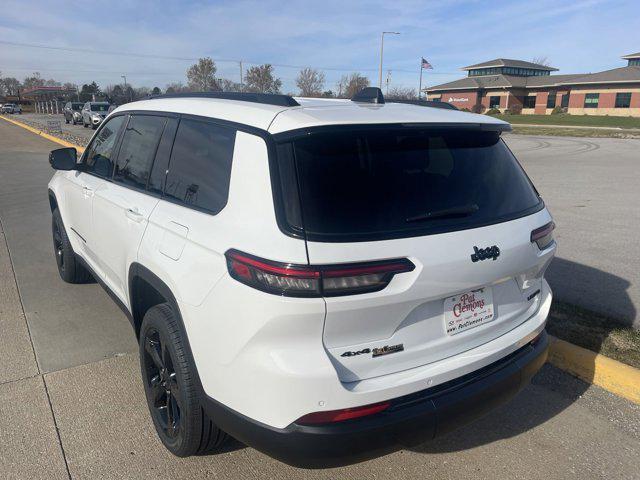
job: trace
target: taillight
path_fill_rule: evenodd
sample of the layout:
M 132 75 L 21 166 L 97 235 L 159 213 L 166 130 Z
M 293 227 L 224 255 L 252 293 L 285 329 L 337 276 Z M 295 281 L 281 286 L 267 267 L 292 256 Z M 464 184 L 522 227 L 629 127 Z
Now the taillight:
M 273 294 L 298 297 L 313 297 L 351 295 L 381 290 L 387 286 L 395 274 L 412 271 L 416 268 L 413 263 L 405 258 L 354 264 L 323 265 L 317 266 L 288 264 L 266 260 L 232 249 L 225 253 L 229 273 L 233 278 L 251 287 Z
M 554 222 L 550 222 L 545 225 L 532 231 L 531 234 L 531 243 L 535 242 L 538 246 L 541 251 L 548 247 L 552 244 L 554 240 L 553 233 L 555 226 Z
M 303 416 L 294 423 L 301 425 L 315 425 L 333 423 L 359 418 L 376 414 L 386 410 L 390 405 L 389 401 L 380 403 L 345 409 L 319 412 L 316 412 Z

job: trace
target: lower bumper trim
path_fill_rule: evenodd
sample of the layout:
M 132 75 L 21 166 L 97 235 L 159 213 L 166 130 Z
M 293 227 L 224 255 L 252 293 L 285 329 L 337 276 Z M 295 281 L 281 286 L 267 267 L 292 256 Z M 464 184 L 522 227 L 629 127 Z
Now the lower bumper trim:
M 546 361 L 548 348 L 548 336 L 544 331 L 535 340 L 515 352 L 488 366 L 447 383 L 402 397 L 390 400 L 391 405 L 387 410 L 372 416 L 333 424 L 317 425 L 298 425 L 294 423 L 283 429 L 274 428 L 255 421 L 236 412 L 208 397 L 203 403 L 203 408 L 217 425 L 238 440 L 288 464 L 305 468 L 321 468 L 341 466 L 361 461 L 405 447 L 422 443 L 477 419 L 512 398 L 525 386 Z

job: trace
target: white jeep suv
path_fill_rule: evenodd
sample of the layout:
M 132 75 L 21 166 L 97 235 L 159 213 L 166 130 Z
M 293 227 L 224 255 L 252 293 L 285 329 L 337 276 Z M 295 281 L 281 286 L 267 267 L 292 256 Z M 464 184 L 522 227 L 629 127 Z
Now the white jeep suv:
M 413 105 L 385 103 L 380 90 L 370 88 L 351 100 L 308 99 L 277 95 L 219 93 L 170 95 L 124 105 L 108 115 L 79 160 L 74 149 L 54 149 L 49 161 L 57 171 L 49 184 L 55 255 L 62 280 L 74 283 L 96 278 L 128 315 L 139 341 L 142 378 L 153 423 L 162 442 L 174 455 L 185 456 L 219 450 L 227 434 L 289 464 L 311 467 L 343 465 L 429 439 L 477 417 L 517 394 L 546 360 L 548 341 L 544 329 L 552 294 L 543 276 L 556 251 L 552 219 L 537 191 L 500 136 L 510 125 L 492 117 Z

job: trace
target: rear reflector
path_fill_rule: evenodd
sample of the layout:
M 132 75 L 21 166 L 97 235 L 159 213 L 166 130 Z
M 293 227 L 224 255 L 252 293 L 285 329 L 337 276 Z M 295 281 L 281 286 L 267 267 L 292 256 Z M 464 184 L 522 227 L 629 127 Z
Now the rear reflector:
M 541 251 L 548 247 L 552 244 L 554 240 L 553 233 L 555 226 L 554 222 L 550 222 L 545 225 L 532 231 L 531 234 L 531 243 L 535 242 L 538 246 Z
M 306 415 L 297 420 L 295 423 L 301 425 L 315 425 L 333 423 L 345 421 L 372 415 L 379 413 L 385 410 L 390 406 L 390 402 L 383 402 L 381 403 L 373 404 L 364 406 L 330 411 L 316 412 Z
M 263 259 L 233 249 L 226 252 L 227 265 L 229 273 L 233 278 L 249 286 L 273 294 L 300 297 L 315 297 L 348 295 L 379 291 L 387 286 L 395 274 L 412 271 L 416 268 L 413 263 L 405 258 L 354 264 L 322 265 L 318 266 L 286 264 Z

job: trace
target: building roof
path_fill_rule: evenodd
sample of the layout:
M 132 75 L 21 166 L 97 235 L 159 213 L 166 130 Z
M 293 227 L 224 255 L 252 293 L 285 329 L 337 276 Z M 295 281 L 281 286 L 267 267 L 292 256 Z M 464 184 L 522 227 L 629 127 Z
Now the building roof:
M 496 75 L 477 77 L 468 77 L 450 82 L 426 88 L 427 91 L 442 91 L 463 89 L 494 88 L 535 88 L 557 86 L 565 86 L 585 84 L 608 83 L 640 83 L 640 66 L 627 66 L 596 73 L 521 77 L 509 75 Z
M 637 52 L 637 53 L 625 55 L 620 58 L 627 59 L 631 59 L 640 58 L 640 52 Z
M 327 125 L 380 124 L 412 123 L 490 125 L 508 129 L 508 123 L 485 115 L 479 115 L 453 110 L 398 103 L 374 104 L 362 104 L 348 100 L 295 98 L 299 106 L 284 107 L 237 100 L 206 98 L 187 98 L 152 99 L 129 103 L 117 108 L 114 112 L 137 110 L 164 111 L 205 116 L 252 126 L 275 134 L 296 129 Z
M 500 67 L 507 67 L 524 68 L 551 71 L 557 71 L 558 69 L 544 65 L 520 60 L 498 58 L 493 60 L 488 61 L 461 68 L 463 70 L 467 70 L 483 68 Z

